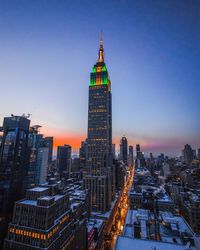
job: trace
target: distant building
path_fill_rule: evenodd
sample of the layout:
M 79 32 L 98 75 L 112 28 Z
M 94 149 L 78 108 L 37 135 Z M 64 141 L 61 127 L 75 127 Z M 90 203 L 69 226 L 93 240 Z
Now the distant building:
M 133 146 L 129 145 L 129 155 L 128 156 L 129 160 L 129 164 L 132 168 L 133 166 L 134 161 L 133 158 Z
M 120 144 L 120 158 L 127 166 L 128 162 L 128 142 L 126 137 L 124 135 L 121 139 Z
M 71 146 L 69 145 L 65 145 L 63 146 L 58 146 L 57 149 L 57 165 L 59 173 L 61 177 L 69 178 L 70 173 L 71 159 Z
M 17 202 L 16 201 L 13 219 L 13 221 L 9 224 L 8 235 L 5 241 L 4 248 L 5 250 L 18 249 L 31 249 L 29 250 L 43 249 L 47 250 L 64 249 L 69 250 L 74 249 L 87 250 L 87 240 L 86 242 L 87 232 L 86 223 L 87 215 L 85 209 L 85 201 L 78 200 L 70 202 L 68 193 L 60 190 L 59 184 L 52 183 L 48 185 L 34 188 L 27 191 L 26 198 Z
M 81 142 L 81 146 L 79 150 L 80 165 L 81 168 L 84 169 L 85 169 L 86 165 L 87 148 L 87 138 L 86 140 Z
M 183 155 L 184 159 L 187 164 L 190 164 L 194 158 L 193 151 L 190 145 L 188 144 L 186 144 L 183 150 Z
M 123 187 L 125 183 L 126 179 L 126 166 L 123 162 L 116 160 L 115 159 L 114 165 L 115 169 L 115 173 L 116 177 L 115 176 L 116 184 L 116 190 L 122 190 Z
M 115 144 L 112 144 L 112 154 L 114 160 L 116 157 L 116 153 Z
M 138 144 L 136 144 L 136 158 L 138 159 L 142 158 L 141 157 L 140 145 Z
M 44 139 L 43 135 L 39 133 L 39 128 L 42 126 L 37 125 L 30 127 L 29 134 L 29 138 L 28 147 L 30 152 L 29 163 L 28 173 L 27 182 L 27 188 L 31 188 L 40 184 L 42 184 L 46 181 L 48 170 L 49 149 L 46 145 L 45 139 Z
M 200 148 L 198 148 L 197 152 L 197 156 L 199 160 L 200 158 Z
M 3 133 L 2 141 L 0 151 L 0 244 L 1 244 L 7 230 L 8 224 L 12 218 L 13 210 L 15 201 L 21 199 L 25 193 L 27 181 L 28 171 L 29 156 L 28 145 L 28 139 L 30 120 L 23 116 L 12 116 L 10 117 L 5 117 L 3 123 L 2 129 Z
M 45 143 L 49 150 L 48 157 L 48 163 L 51 163 L 52 162 L 53 150 L 53 137 L 45 137 Z

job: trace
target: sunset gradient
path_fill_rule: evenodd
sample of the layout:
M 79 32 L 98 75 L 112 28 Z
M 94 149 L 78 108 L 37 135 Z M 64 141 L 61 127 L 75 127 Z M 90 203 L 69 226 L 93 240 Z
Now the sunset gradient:
M 136 143 L 140 143 L 143 151 L 157 153 L 163 152 L 173 155 L 180 155 L 181 150 L 186 143 L 191 144 L 193 148 L 200 147 L 200 100 L 199 96 L 200 90 L 200 34 L 199 30 L 200 24 L 199 12 L 200 2 L 184 0 L 164 1 L 157 0 L 139 1 L 126 0 L 110 1 L 44 0 L 0 1 L 0 49 L 1 53 L 0 60 L 0 125 L 5 117 L 12 113 L 18 115 L 25 113 L 31 113 L 31 125 L 38 124 L 42 126 L 41 131 L 45 136 L 54 136 L 54 149 L 59 145 L 69 144 L 73 147 L 74 153 L 78 153 L 80 144 L 87 136 L 88 102 L 88 92 L 90 81 L 90 72 L 97 59 L 99 43 L 99 34 L 102 29 L 105 54 L 105 60 L 112 83 L 112 92 L 113 142 L 118 145 L 121 137 L 125 135 L 134 148 Z

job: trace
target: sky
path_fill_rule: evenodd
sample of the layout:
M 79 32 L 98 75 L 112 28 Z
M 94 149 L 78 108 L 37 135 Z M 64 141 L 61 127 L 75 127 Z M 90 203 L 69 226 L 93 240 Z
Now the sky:
M 143 151 L 157 153 L 163 152 L 172 155 L 180 154 L 184 144 L 189 143 L 194 148 L 200 147 L 200 12 L 200 0 L 119 0 L 115 1 L 93 0 L 88 1 L 82 0 L 10 0 L 6 1 L 0 0 L 0 125 L 3 121 L 3 117 L 8 116 L 12 113 L 18 115 L 30 113 L 32 125 L 38 124 L 42 126 L 41 131 L 45 136 L 54 136 L 55 145 L 71 144 L 76 153 L 80 145 L 80 141 L 87 137 L 88 92 L 90 72 L 97 59 L 100 31 L 102 31 L 106 65 L 109 71 L 112 86 L 113 142 L 118 145 L 121 137 L 125 134 L 129 143 L 135 147 L 135 143 L 140 143 Z

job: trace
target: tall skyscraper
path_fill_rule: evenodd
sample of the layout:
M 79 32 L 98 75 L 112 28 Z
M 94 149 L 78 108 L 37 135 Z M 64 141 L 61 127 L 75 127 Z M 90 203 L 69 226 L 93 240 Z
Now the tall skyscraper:
M 141 157 L 140 144 L 136 144 L 136 158 L 138 159 L 142 158 Z
M 133 146 L 131 145 L 129 145 L 129 166 L 133 167 Z
M 3 126 L 2 128 L 3 134 L 0 153 L 0 244 L 5 235 L 9 221 L 12 219 L 12 215 L 15 201 L 21 199 L 25 193 L 27 179 L 28 165 L 29 161 L 28 142 L 28 138 L 30 121 L 27 117 L 23 116 L 13 116 L 4 118 Z
M 92 69 L 90 76 L 89 96 L 88 119 L 88 131 L 87 160 L 86 167 L 87 169 L 84 175 L 84 187 L 90 191 L 91 202 L 91 206 L 93 211 L 98 211 L 103 212 L 109 209 L 111 204 L 112 196 L 113 177 L 112 170 L 112 121 L 111 98 L 111 84 L 106 66 L 104 60 L 104 52 L 102 38 L 101 36 L 100 41 L 100 46 L 98 56 L 98 60 Z
M 71 157 L 71 146 L 69 145 L 66 145 L 62 146 L 58 146 L 57 153 L 57 162 L 58 170 L 61 178 L 62 177 L 69 178 L 70 173 Z
M 45 143 L 49 150 L 48 157 L 48 163 L 51 163 L 52 162 L 53 148 L 53 137 L 45 137 L 45 142 L 47 143 Z
M 127 139 L 124 135 L 121 139 L 120 144 L 120 157 L 123 162 L 127 165 L 128 163 L 127 158 L 128 160 L 128 144 Z
M 30 152 L 29 165 L 27 180 L 27 184 L 26 186 L 27 188 L 31 188 L 37 185 L 42 184 L 46 181 L 47 177 L 48 166 L 49 148 L 46 144 L 46 141 L 42 134 L 39 133 L 39 128 L 42 126 L 36 125 L 35 125 L 30 128 L 29 133 L 29 148 Z

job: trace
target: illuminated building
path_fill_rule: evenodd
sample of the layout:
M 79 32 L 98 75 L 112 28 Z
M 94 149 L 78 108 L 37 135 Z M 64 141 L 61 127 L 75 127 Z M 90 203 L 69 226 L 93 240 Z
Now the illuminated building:
M 124 135 L 121 139 L 120 144 L 120 157 L 123 162 L 127 165 L 128 163 L 127 158 L 128 160 L 128 144 L 127 139 Z
M 89 97 L 88 118 L 88 125 L 87 150 L 86 171 L 84 171 L 84 187 L 90 191 L 91 203 L 92 210 L 102 212 L 106 211 L 110 208 L 111 202 L 113 195 L 112 189 L 113 185 L 112 162 L 112 121 L 111 98 L 111 84 L 106 66 L 104 60 L 104 53 L 102 39 L 101 37 L 100 41 L 100 45 L 97 63 L 94 66 L 90 75 Z
M 15 203 L 14 215 L 12 221 L 9 225 L 7 237 L 4 244 L 4 250 L 19 249 L 27 249 L 31 250 L 42 249 L 48 250 L 63 249 L 67 250 L 76 249 L 85 250 L 86 248 L 87 227 L 86 222 L 87 214 L 85 210 L 85 200 L 69 200 L 69 194 L 62 189 L 59 181 L 48 185 L 40 186 L 27 190 L 26 198 Z
M 0 151 L 0 243 L 1 245 L 7 230 L 8 223 L 11 221 L 13 212 L 14 204 L 15 201 L 20 199 L 24 196 L 27 181 L 28 163 L 28 139 L 30 120 L 24 116 L 17 116 L 5 117 L 4 120 L 2 129 L 3 133 L 2 141 Z
M 69 145 L 66 145 L 62 146 L 58 146 L 57 151 L 57 162 L 58 170 L 61 178 L 62 177 L 69 178 L 70 171 L 71 159 L 71 146 Z

